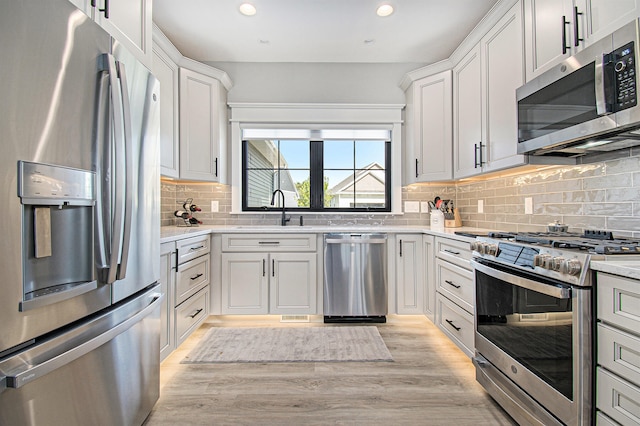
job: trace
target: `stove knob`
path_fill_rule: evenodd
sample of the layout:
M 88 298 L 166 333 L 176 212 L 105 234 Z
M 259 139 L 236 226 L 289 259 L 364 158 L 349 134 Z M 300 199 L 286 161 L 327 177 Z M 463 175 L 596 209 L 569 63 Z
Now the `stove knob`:
M 488 244 L 487 249 L 487 254 L 494 256 L 496 256 L 498 255 L 498 251 L 499 249 L 498 244 Z
M 560 266 L 560 272 L 566 274 L 575 276 L 579 275 L 582 269 L 581 262 L 577 259 L 569 259 L 562 262 Z
M 548 265 L 551 258 L 551 256 L 547 254 L 538 254 L 534 256 L 534 266 L 543 267 L 541 268 L 549 269 Z
M 480 247 L 482 243 L 477 241 L 473 241 L 475 242 L 470 243 L 470 248 L 473 252 L 474 251 L 480 252 L 479 247 Z
M 555 257 L 553 258 L 552 259 L 552 266 L 550 269 L 554 271 L 559 271 L 561 270 L 561 266 L 565 261 L 565 259 L 561 257 Z

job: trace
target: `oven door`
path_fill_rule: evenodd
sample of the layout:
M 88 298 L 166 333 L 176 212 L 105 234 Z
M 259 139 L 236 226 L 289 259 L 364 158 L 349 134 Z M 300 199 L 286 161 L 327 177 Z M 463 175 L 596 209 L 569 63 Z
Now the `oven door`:
M 479 259 L 472 262 L 475 269 L 474 279 L 476 292 L 475 345 L 478 354 L 516 385 L 514 389 L 521 390 L 565 424 L 573 425 L 587 424 L 590 418 L 591 402 L 591 293 L 590 288 L 573 287 Z

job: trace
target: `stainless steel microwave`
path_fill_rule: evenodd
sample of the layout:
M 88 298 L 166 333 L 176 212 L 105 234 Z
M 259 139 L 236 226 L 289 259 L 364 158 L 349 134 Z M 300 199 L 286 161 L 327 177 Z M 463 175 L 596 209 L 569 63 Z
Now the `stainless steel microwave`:
M 518 153 L 542 156 L 578 157 L 591 152 L 611 151 L 640 145 L 640 107 L 638 100 L 636 59 L 640 58 L 640 23 L 636 20 L 626 25 L 607 37 L 592 44 L 516 90 L 518 117 Z

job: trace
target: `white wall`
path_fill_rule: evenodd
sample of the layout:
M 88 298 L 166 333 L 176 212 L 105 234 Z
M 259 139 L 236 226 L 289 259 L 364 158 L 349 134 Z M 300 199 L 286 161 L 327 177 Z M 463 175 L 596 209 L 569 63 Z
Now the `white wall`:
M 405 96 L 400 84 L 406 73 L 423 65 L 415 63 L 394 64 L 388 63 L 252 63 L 208 62 L 207 64 L 227 72 L 233 82 L 233 86 L 228 93 L 228 102 L 285 103 L 346 103 L 369 104 L 405 104 Z

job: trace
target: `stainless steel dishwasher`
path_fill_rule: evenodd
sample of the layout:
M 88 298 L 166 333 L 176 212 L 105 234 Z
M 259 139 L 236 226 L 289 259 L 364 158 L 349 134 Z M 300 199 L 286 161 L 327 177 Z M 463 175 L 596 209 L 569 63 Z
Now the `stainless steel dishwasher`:
M 386 322 L 387 306 L 387 235 L 379 233 L 356 234 L 352 233 L 333 233 L 324 235 L 324 322 Z

